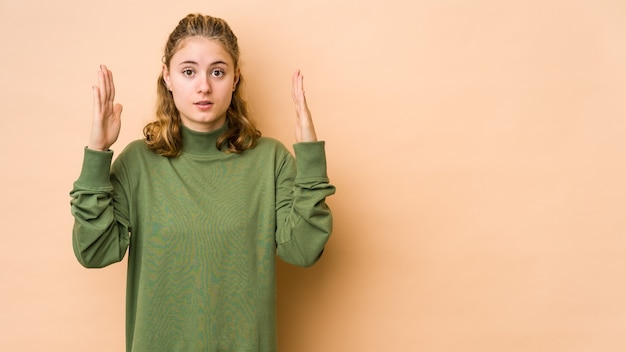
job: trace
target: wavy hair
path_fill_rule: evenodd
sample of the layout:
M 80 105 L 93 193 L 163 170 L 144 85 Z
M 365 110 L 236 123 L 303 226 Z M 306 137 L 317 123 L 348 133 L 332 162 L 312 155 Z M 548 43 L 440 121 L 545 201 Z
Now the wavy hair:
M 148 147 L 164 157 L 175 157 L 180 155 L 182 147 L 181 122 L 180 114 L 175 105 L 173 97 L 167 87 L 161 71 L 157 83 L 156 120 L 149 123 L 144 127 L 143 132 Z M 172 56 L 179 50 L 182 42 L 187 38 L 195 36 L 202 36 L 219 42 L 232 57 L 235 67 L 235 72 L 239 70 L 240 63 L 239 59 L 240 53 L 236 37 L 227 23 L 222 19 L 210 16 L 198 14 L 189 14 L 181 20 L 169 36 L 164 51 L 163 64 L 169 67 Z M 226 152 L 233 153 L 239 153 L 255 147 L 261 134 L 254 122 L 249 116 L 246 102 L 243 96 L 243 78 L 240 72 L 238 82 L 232 95 L 232 99 L 226 114 L 226 122 L 228 127 L 218 138 L 216 147 L 221 150 L 222 146 L 226 146 Z

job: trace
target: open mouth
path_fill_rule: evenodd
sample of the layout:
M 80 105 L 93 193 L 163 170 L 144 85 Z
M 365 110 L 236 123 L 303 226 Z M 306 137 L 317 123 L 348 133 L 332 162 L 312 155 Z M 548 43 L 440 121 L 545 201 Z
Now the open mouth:
M 202 111 L 209 110 L 212 108 L 213 104 L 213 102 L 209 101 L 199 101 L 194 103 L 198 109 Z

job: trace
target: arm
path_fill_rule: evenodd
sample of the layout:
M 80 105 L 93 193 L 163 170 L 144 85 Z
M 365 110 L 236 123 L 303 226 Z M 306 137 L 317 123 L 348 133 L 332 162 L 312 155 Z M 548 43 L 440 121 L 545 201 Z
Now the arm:
M 335 187 L 330 184 L 326 172 L 326 162 L 324 150 L 324 142 L 295 143 L 294 148 L 296 156 L 295 163 L 290 154 L 285 158 L 277 178 L 277 232 L 276 236 L 278 257 L 291 264 L 307 267 L 313 265 L 320 257 L 332 230 L 332 214 L 325 201 L 326 197 L 335 193 Z
M 296 157 L 295 162 L 291 156 L 286 157 L 278 173 L 277 180 L 277 250 L 279 257 L 289 263 L 300 266 L 309 266 L 314 264 L 321 255 L 332 230 L 332 214 L 325 201 L 326 197 L 335 193 L 335 187 L 330 184 L 327 174 L 324 142 L 318 142 L 310 112 L 307 104 L 303 86 L 303 76 L 298 69 L 292 77 L 293 90 L 292 95 L 296 112 L 296 143 L 294 149 Z
M 126 215 L 119 213 L 119 209 L 127 209 L 127 207 L 115 206 L 115 201 L 112 184 L 110 180 L 110 168 L 113 153 L 109 149 L 118 137 L 120 129 L 120 117 L 123 106 L 114 103 L 115 93 L 112 74 L 103 64 L 98 73 L 98 85 L 93 87 L 93 113 L 92 128 L 88 146 L 85 150 L 83 165 L 80 177 L 74 184 L 74 188 L 70 193 L 71 199 L 71 211 L 75 219 L 73 230 L 73 246 L 75 254 L 80 263 L 87 267 L 102 267 L 122 259 L 129 243 L 129 227 Z
M 121 184 L 115 190 L 109 178 L 109 171 L 113 153 L 96 151 L 86 148 L 81 174 L 70 193 L 71 198 L 71 212 L 75 219 L 72 234 L 73 249 L 76 257 L 83 266 L 91 268 L 100 268 L 119 261 L 123 258 L 130 242 L 130 226 L 125 205 Z

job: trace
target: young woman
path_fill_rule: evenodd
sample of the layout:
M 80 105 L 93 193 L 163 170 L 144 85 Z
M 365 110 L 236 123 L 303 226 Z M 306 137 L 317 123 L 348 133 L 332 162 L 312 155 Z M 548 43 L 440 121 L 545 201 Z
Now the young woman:
M 144 127 L 145 139 L 131 142 L 113 163 L 111 147 L 119 135 L 122 106 L 114 102 L 115 90 L 111 71 L 103 65 L 98 73 L 98 85 L 93 87 L 94 111 L 92 131 L 84 156 L 82 171 L 71 192 L 71 209 L 74 217 L 73 246 L 78 261 L 86 267 L 103 267 L 121 260 L 128 249 L 127 308 L 127 351 L 276 351 L 275 256 L 298 266 L 310 266 L 318 260 L 331 233 L 332 215 L 324 199 L 336 191 L 327 178 L 324 142 L 318 141 L 303 90 L 303 78 L 298 70 L 293 74 L 293 99 L 297 113 L 295 159 L 279 141 L 261 136 L 248 114 L 241 90 L 243 78 L 240 70 L 238 40 L 224 20 L 192 13 L 182 19 L 170 35 L 165 48 L 162 72 L 158 80 L 156 120 Z

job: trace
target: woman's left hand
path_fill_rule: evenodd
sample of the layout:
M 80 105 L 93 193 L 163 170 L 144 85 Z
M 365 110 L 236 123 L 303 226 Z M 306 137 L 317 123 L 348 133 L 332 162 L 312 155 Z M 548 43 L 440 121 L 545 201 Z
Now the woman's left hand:
M 296 70 L 293 75 L 292 81 L 293 85 L 292 90 L 292 97 L 295 105 L 296 115 L 296 127 L 295 132 L 296 138 L 296 142 L 315 142 L 317 139 L 311 115 L 306 101 L 305 92 L 303 86 L 303 76 L 299 70 Z

